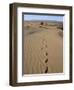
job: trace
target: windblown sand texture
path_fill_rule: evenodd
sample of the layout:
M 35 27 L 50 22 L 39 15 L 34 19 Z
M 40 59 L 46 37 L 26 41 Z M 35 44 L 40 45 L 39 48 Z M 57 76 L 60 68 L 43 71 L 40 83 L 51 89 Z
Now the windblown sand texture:
M 23 45 L 24 44 L 23 50 L 24 54 L 23 63 L 23 74 L 37 74 L 52 73 L 59 73 L 63 72 L 63 27 L 62 22 L 48 21 L 25 21 L 24 24 L 24 34 L 23 39 L 24 37 L 23 43 L 24 41 Z

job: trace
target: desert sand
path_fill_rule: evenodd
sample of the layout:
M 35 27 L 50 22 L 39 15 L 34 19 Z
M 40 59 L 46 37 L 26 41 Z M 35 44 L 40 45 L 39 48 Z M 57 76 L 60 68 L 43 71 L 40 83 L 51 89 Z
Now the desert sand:
M 52 73 L 59 73 L 63 72 L 63 32 L 62 23 L 60 22 L 53 22 L 49 21 L 41 23 L 41 21 L 25 21 L 24 24 L 24 37 L 23 35 L 24 39 L 23 38 L 24 42 L 23 40 L 24 44 L 23 42 L 24 45 L 23 50 L 24 54 L 23 65 L 23 74 L 37 74 Z

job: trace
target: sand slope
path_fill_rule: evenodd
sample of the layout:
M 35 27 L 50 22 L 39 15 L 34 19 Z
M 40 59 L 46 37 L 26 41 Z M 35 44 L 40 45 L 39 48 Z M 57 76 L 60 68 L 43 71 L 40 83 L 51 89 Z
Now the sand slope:
M 63 32 L 62 30 L 57 28 L 57 26 L 53 26 L 45 27 L 46 26 L 41 27 L 37 26 L 33 26 L 28 32 L 28 30 L 24 30 L 25 34 L 24 32 L 24 67 L 23 71 L 24 69 L 23 73 L 26 74 L 33 74 L 48 73 L 58 73 L 63 72 L 63 38 L 62 34 Z M 35 32 L 29 33 L 30 32 L 34 30 L 35 28 Z

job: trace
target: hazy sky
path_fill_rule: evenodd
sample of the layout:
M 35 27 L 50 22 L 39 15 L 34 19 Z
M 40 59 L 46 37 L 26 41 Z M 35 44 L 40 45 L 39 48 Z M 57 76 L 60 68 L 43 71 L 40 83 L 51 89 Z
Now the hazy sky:
M 56 16 L 52 15 L 34 15 L 30 14 L 29 16 L 29 14 L 25 14 L 24 16 L 24 20 L 28 20 L 26 21 L 33 20 L 46 20 L 59 21 L 63 21 L 63 16 L 59 16 L 55 15 Z

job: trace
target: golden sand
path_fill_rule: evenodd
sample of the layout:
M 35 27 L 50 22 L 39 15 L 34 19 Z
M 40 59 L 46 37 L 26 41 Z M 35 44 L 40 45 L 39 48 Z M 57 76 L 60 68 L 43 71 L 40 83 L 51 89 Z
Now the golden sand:
M 34 74 L 49 73 L 59 73 L 63 72 L 63 31 L 60 29 L 56 27 L 58 26 L 53 24 L 53 27 L 52 25 L 48 26 L 45 25 L 41 26 L 38 24 L 34 25 L 30 23 L 29 22 L 29 27 L 27 27 L 31 29 L 31 30 L 28 31 L 28 29 L 26 31 L 24 28 L 24 33 L 25 31 L 24 36 L 24 66 L 23 73 L 26 74 Z M 30 33 L 28 33 L 32 31 L 35 30 L 35 32 Z

